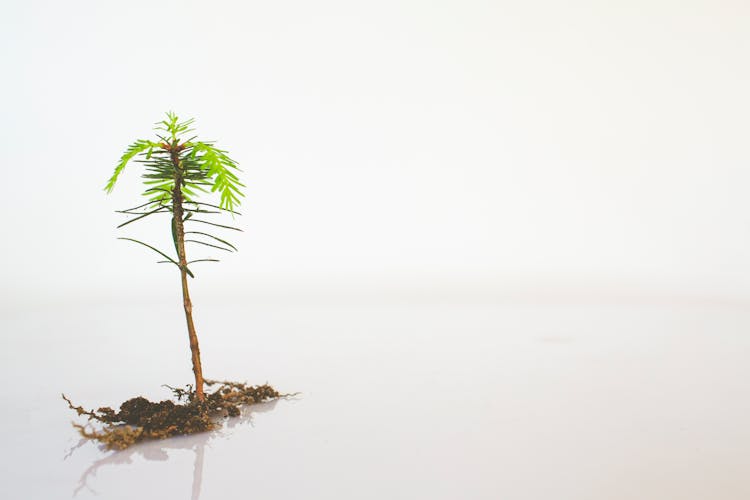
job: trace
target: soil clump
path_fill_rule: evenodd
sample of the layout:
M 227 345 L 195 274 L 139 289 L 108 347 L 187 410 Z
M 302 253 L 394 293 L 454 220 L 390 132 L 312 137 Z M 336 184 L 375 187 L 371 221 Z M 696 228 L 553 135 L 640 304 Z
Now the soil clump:
M 124 449 L 141 441 L 209 431 L 220 426 L 220 418 L 239 415 L 241 406 L 273 400 L 284 396 L 267 384 L 254 386 L 236 382 L 205 380 L 206 387 L 218 386 L 213 392 L 206 391 L 204 401 L 199 401 L 191 385 L 186 389 L 168 387 L 173 393 L 177 401 L 167 400 L 153 402 L 141 396 L 132 398 L 122 403 L 118 412 L 109 407 L 102 407 L 94 411 L 75 405 L 63 394 L 63 398 L 78 415 L 88 417 L 89 421 L 86 425 L 72 424 L 83 437 L 99 441 L 109 449 Z M 90 424 L 96 422 L 103 424 L 98 430 Z

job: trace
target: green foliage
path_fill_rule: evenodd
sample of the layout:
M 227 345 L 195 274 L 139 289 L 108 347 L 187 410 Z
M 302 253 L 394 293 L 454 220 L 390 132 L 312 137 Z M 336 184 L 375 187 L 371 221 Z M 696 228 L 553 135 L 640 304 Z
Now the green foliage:
M 235 172 L 239 170 L 237 163 L 227 155 L 227 151 L 216 148 L 212 142 L 194 141 L 195 135 L 185 141 L 183 136 L 193 131 L 190 127 L 194 119 L 179 122 L 177 115 L 168 111 L 166 119 L 156 123 L 155 130 L 167 132 L 168 136 L 156 134 L 161 142 L 139 139 L 132 143 L 125 151 L 105 187 L 108 194 L 112 191 L 121 173 L 129 162 L 136 157 L 141 157 L 135 160 L 145 165 L 145 171 L 142 176 L 147 187 L 143 194 L 148 197 L 154 207 L 170 203 L 175 185 L 175 167 L 172 160 L 172 154 L 177 151 L 182 179 L 181 189 L 187 201 L 192 201 L 198 192 L 206 192 L 207 188 L 220 194 L 219 208 L 232 212 L 241 202 L 240 198 L 244 196 L 240 189 L 245 186 L 239 180 Z
M 239 197 L 244 195 L 240 192 L 239 186 L 243 186 L 239 181 L 232 169 L 237 169 L 237 164 L 230 158 L 226 155 L 226 151 L 215 148 L 210 143 L 198 142 L 193 143 L 188 143 L 187 147 L 191 149 L 190 157 L 190 161 L 198 164 L 207 169 L 207 175 L 214 181 L 210 191 L 220 193 L 221 200 L 219 206 L 231 210 L 240 204 Z
M 180 121 L 176 114 L 167 111 L 165 120 L 158 122 L 154 128 L 158 142 L 142 139 L 135 140 L 124 152 L 104 188 L 107 193 L 111 192 L 124 169 L 132 159 L 145 167 L 142 176 L 146 188 L 143 194 L 149 201 L 135 207 L 118 212 L 134 217 L 119 225 L 120 228 L 153 215 L 163 213 L 172 213 L 171 229 L 176 251 L 177 245 L 174 216 L 175 196 L 180 196 L 183 215 L 182 223 L 197 222 L 225 229 L 240 230 L 234 227 L 192 218 L 194 214 L 208 215 L 226 212 L 232 215 L 240 215 L 235 209 L 241 202 L 243 185 L 237 176 L 238 164 L 228 156 L 227 151 L 217 148 L 210 142 L 196 140 L 197 136 L 185 137 L 195 130 L 190 127 L 195 120 Z M 185 231 L 195 237 L 184 242 L 227 251 L 236 251 L 236 247 L 227 241 L 214 235 L 197 231 Z M 131 238 L 121 238 L 146 246 L 169 260 L 163 261 L 180 266 L 177 260 L 152 246 Z M 218 205 L 198 200 L 200 194 L 218 193 Z M 216 259 L 198 259 L 190 262 L 216 261 Z M 207 237 L 210 241 L 203 241 L 201 237 Z M 192 276 L 191 270 L 186 269 L 187 273 Z
M 158 144 L 152 142 L 147 140 L 141 140 L 139 139 L 129 146 L 123 154 L 117 166 L 116 166 L 113 174 L 105 186 L 105 190 L 109 193 L 114 189 L 115 184 L 118 179 L 121 172 L 129 161 L 138 154 L 148 151 L 147 156 L 149 158 L 154 147 L 158 147 Z

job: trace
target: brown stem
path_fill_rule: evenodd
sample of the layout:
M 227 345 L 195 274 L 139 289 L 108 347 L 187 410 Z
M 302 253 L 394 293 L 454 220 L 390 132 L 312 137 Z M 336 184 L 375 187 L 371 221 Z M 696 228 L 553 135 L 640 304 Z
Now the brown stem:
M 187 261 L 185 249 L 183 215 L 183 196 L 181 188 L 183 180 L 178 148 L 176 144 L 171 148 L 171 159 L 175 169 L 175 186 L 173 192 L 173 220 L 181 279 L 184 309 L 187 323 L 192 360 L 193 371 L 195 376 L 195 384 L 196 396 L 199 401 L 204 401 L 203 379 L 198 340 L 192 316 L 192 304 L 190 299 L 187 278 Z

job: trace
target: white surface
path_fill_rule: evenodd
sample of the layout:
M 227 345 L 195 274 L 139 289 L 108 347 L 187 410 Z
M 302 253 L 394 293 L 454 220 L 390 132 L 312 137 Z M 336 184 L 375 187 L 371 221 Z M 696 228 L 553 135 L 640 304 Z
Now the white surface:
M 745 457 L 750 443 L 750 401 L 747 396 L 750 308 L 747 304 L 665 300 L 615 304 L 603 300 L 547 302 L 515 300 L 464 306 L 397 300 L 358 306 L 354 301 L 309 305 L 246 300 L 235 309 L 208 305 L 196 309 L 207 375 L 271 383 L 283 391 L 302 391 L 300 398 L 256 409 L 248 421 L 235 421 L 219 433 L 142 445 L 121 453 L 102 452 L 89 442 L 71 451 L 80 442 L 69 423 L 73 416 L 58 395 L 62 391 L 84 406 L 111 405 L 141 392 L 152 398 L 168 395 L 159 385 L 189 383 L 189 360 L 178 304 L 123 309 L 123 305 L 32 311 L 3 318 L 0 375 L 10 384 L 4 391 L 0 437 L 2 441 L 0 498 L 94 498 L 236 499 L 252 497 L 271 499 L 445 499 L 466 498 L 660 500 L 667 498 L 741 500 L 750 496 Z

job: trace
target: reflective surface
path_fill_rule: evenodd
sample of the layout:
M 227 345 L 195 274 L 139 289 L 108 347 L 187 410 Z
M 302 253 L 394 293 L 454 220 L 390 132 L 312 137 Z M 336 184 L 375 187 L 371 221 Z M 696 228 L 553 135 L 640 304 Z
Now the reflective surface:
M 206 373 L 211 377 L 273 383 L 280 391 L 303 393 L 296 398 L 253 407 L 215 433 L 143 444 L 122 452 L 104 452 L 89 442 L 81 442 L 69 423 L 74 417 L 60 398 L 60 391 L 86 407 L 114 405 L 137 394 L 164 399 L 170 393 L 159 384 L 179 385 L 190 381 L 189 357 L 178 309 L 169 304 L 123 308 L 123 304 L 33 308 L 8 312 L 2 317 L 1 373 L 7 384 L 3 404 L 0 498 L 59 498 L 274 499 L 415 499 L 664 499 L 750 499 L 750 484 L 746 477 L 746 451 L 750 446 L 750 400 L 747 396 L 750 373 L 750 308 L 742 304 L 665 301 L 610 303 L 602 300 L 543 302 L 512 300 L 466 305 L 390 301 L 365 305 L 266 303 L 248 299 L 229 308 L 208 304 L 196 310 Z

